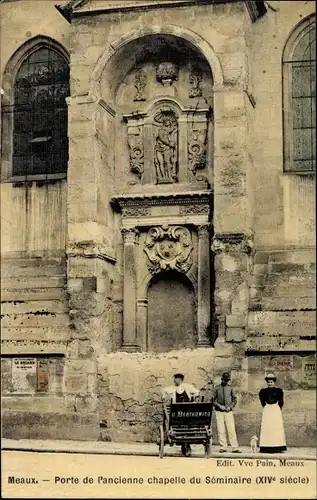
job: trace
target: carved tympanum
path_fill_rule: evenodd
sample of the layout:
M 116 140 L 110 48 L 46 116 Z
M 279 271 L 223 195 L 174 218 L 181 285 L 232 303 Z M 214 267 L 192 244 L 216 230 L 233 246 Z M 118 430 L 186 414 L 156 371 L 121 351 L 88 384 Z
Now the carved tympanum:
M 165 225 L 151 228 L 146 237 L 144 250 L 148 258 L 148 267 L 151 272 L 155 273 L 162 270 L 173 269 L 179 270 L 186 273 L 192 265 L 192 260 L 191 253 L 193 249 L 192 237 L 190 232 L 186 227 L 180 226 L 169 226 Z
M 156 180 L 158 184 L 174 183 L 177 182 L 178 154 L 178 122 L 175 113 L 171 110 L 166 110 L 158 112 L 154 118 L 156 123 L 159 125 L 159 129 L 156 138 L 154 149 L 154 162 L 156 174 Z

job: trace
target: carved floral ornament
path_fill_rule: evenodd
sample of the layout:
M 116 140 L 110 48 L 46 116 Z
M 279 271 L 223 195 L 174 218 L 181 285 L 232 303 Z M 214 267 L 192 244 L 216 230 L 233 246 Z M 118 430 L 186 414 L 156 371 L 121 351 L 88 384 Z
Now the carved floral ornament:
M 193 128 L 188 131 L 188 154 L 189 168 L 194 175 L 197 170 L 206 168 L 207 154 L 207 122 L 200 124 L 200 127 Z
M 143 132 L 142 134 L 143 128 L 140 126 L 129 126 L 128 129 L 128 143 L 130 154 L 130 170 L 141 178 L 144 171 L 144 155 Z
M 152 273 L 156 273 L 162 270 L 178 270 L 185 273 L 192 267 L 192 260 L 191 253 L 193 249 L 192 237 L 190 232 L 186 227 L 180 226 L 172 226 L 164 225 L 162 226 L 154 227 L 149 230 L 146 237 L 144 250 L 148 258 L 148 268 Z
M 134 85 L 136 89 L 136 93 L 134 99 L 134 101 L 144 101 L 146 100 L 144 96 L 144 91 L 147 84 L 147 77 L 144 71 L 141 68 L 135 76 L 135 78 Z
M 189 92 L 189 96 L 190 98 L 201 97 L 203 92 L 202 91 L 202 83 L 203 75 L 202 71 L 198 68 L 196 67 L 192 67 L 191 72 L 189 76 L 189 82 L 191 87 Z

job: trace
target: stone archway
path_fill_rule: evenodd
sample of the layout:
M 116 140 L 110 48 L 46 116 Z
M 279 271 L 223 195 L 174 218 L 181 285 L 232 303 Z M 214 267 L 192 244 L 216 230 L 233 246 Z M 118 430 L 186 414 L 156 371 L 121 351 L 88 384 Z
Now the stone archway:
M 196 331 L 195 294 L 191 283 L 185 275 L 174 271 L 168 271 L 154 276 L 150 283 L 148 291 L 148 317 L 147 340 L 147 351 L 156 353 L 169 351 L 175 349 L 192 348 L 196 347 Z
M 142 39 L 150 35 L 172 36 L 177 39 L 181 39 L 187 42 L 189 46 L 194 48 L 205 58 L 208 63 L 213 75 L 214 86 L 214 90 L 222 90 L 224 82 L 223 73 L 219 59 L 211 45 L 197 33 L 187 28 L 174 25 L 165 25 L 156 25 L 146 28 L 138 29 L 123 35 L 115 41 L 111 43 L 110 47 L 105 50 L 98 60 L 92 74 L 90 82 L 89 95 L 92 98 L 101 96 L 101 90 L 100 88 L 102 75 L 112 59 L 116 60 L 120 59 L 124 50 L 127 46 L 135 41 L 142 43 Z

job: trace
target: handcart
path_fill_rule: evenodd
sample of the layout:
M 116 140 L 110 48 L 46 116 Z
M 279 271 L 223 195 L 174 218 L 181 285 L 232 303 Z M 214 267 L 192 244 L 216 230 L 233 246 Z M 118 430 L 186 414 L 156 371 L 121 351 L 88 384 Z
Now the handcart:
M 159 449 L 159 457 L 163 459 L 164 453 L 164 446 L 168 444 L 171 446 L 180 444 L 183 456 L 191 456 L 190 444 L 203 444 L 206 458 L 210 456 L 212 441 L 212 433 L 211 424 L 213 403 L 193 402 L 169 403 L 163 402 L 163 422 L 159 430 L 160 433 L 158 441 Z

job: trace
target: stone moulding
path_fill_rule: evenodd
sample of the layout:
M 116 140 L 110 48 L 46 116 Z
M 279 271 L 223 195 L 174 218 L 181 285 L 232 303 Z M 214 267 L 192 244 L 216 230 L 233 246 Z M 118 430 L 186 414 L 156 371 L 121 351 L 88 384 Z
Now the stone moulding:
M 211 248 L 214 253 L 229 252 L 236 252 L 250 254 L 253 252 L 254 245 L 253 242 L 253 234 L 237 233 L 228 233 L 226 234 L 217 234 L 213 237 Z
M 208 216 L 210 209 L 210 193 L 205 191 L 206 192 L 194 193 L 185 193 L 161 195 L 150 195 L 146 196 L 138 195 L 134 196 L 124 195 L 112 198 L 112 204 L 114 208 L 121 212 L 123 219 L 128 218 L 151 217 L 151 207 L 163 207 L 172 206 L 179 207 L 179 215 L 185 216 L 188 215 L 203 215 Z
M 197 4 L 197 0 L 164 0 L 161 2 L 153 2 L 153 0 L 146 0 L 139 2 L 131 0 L 125 0 L 114 2 L 109 2 L 109 6 L 105 1 L 103 7 L 91 8 L 89 0 L 69 0 L 61 5 L 55 5 L 55 7 L 62 16 L 71 24 L 72 19 L 81 16 L 95 15 L 98 13 L 106 12 L 111 13 L 123 11 L 140 10 L 167 8 L 174 8 L 188 6 L 192 6 Z M 264 0 L 258 0 L 256 1 L 245 1 L 252 23 L 263 16 L 267 11 Z M 215 0 L 199 0 L 206 5 L 215 3 Z M 222 0 L 222 3 L 229 3 L 233 0 Z
M 193 246 L 191 234 L 188 228 L 181 226 L 173 226 L 164 225 L 160 226 L 154 227 L 148 231 L 145 241 L 145 246 L 144 250 L 148 258 L 148 268 L 151 273 L 157 273 L 163 270 L 178 270 L 184 273 L 188 272 L 192 265 L 191 253 L 193 249 Z

